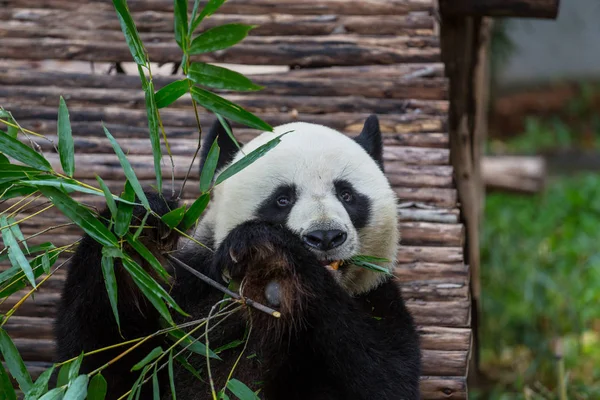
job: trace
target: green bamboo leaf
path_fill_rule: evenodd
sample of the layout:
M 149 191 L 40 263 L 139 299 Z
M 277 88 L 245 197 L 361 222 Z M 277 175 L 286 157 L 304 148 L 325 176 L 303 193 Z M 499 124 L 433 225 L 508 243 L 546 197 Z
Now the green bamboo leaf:
M 227 382 L 227 387 L 238 399 L 243 400 L 259 400 L 259 397 L 249 388 L 245 384 L 240 381 L 236 379 L 232 379 Z
M 156 92 L 155 96 L 156 102 L 156 106 L 160 109 L 168 106 L 184 95 L 189 91 L 189 81 L 186 79 L 182 79 L 170 83 L 162 88 Z
M 155 365 L 155 370 L 152 376 L 153 394 L 153 399 L 156 400 L 160 400 L 160 390 L 156 366 Z
M 14 125 L 17 125 L 15 120 L 10 112 L 6 111 L 5 109 L 0 106 L 0 118 L 6 118 L 8 122 Z M 18 128 L 10 125 L 7 125 L 7 131 L 9 136 L 13 138 L 17 138 L 18 132 Z
M 215 114 L 217 118 L 227 133 L 227 134 L 232 141 L 234 143 L 238 150 L 241 150 L 241 147 L 239 143 L 233 134 L 231 129 L 229 125 L 225 119 L 219 114 Z
M 200 374 L 186 359 L 186 358 L 181 355 L 175 356 L 175 360 L 183 366 L 187 370 L 197 379 L 200 381 L 204 382 L 204 380 Z
M 69 382 L 69 371 L 73 361 L 70 361 L 70 362 L 63 364 L 59 371 L 57 379 L 57 387 L 64 386 L 68 384 Z
M 193 99 L 199 104 L 208 110 L 221 115 L 229 119 L 243 124 L 249 127 L 265 131 L 272 131 L 272 127 L 261 119 L 237 105 L 215 94 L 195 86 L 191 91 Z
M 13 377 L 17 382 L 23 392 L 27 392 L 32 388 L 33 384 L 31 378 L 15 345 L 5 330 L 0 328 L 0 351 L 1 351 L 7 367 Z
M 55 366 L 53 365 L 39 376 L 32 388 L 27 392 L 26 396 L 26 400 L 31 399 L 38 399 L 42 395 L 48 391 L 48 383 L 53 372 L 54 372 Z
M 2 288 L 0 288 L 0 298 L 5 298 L 26 287 L 29 281 L 20 267 L 16 266 L 8 269 L 2 273 Z M 30 262 L 31 267 L 33 271 L 34 277 L 36 279 L 41 276 L 44 271 L 42 263 L 45 255 L 39 255 Z M 60 254 L 59 252 L 53 252 L 51 256 L 48 257 L 48 262 L 51 267 L 54 264 Z
M 50 271 L 51 266 L 50 261 L 48 254 L 48 252 L 47 252 L 42 255 L 42 268 L 44 272 L 44 273 L 48 274 Z
M 61 165 L 66 175 L 72 177 L 75 169 L 74 154 L 74 145 L 71 126 L 69 118 L 69 114 L 66 103 L 63 97 L 61 95 L 60 97 L 57 127 L 58 125 L 58 147 Z
M 221 183 L 232 176 L 236 174 L 253 163 L 257 160 L 265 155 L 269 151 L 278 145 L 281 141 L 282 136 L 288 132 L 278 136 L 261 146 L 251 152 L 242 158 L 238 161 L 231 165 L 219 174 L 215 182 L 215 186 Z
M 215 173 L 219 157 L 220 151 L 218 144 L 218 138 L 216 138 L 212 144 L 201 172 L 200 177 L 200 192 L 205 193 L 209 190 Z
M 181 222 L 180 230 L 186 231 L 193 226 L 206 208 L 210 200 L 210 196 L 207 192 L 195 200 L 193 204 L 189 208 L 186 212 Z
M 161 219 L 166 225 L 173 229 L 179 225 L 183 218 L 186 210 L 186 206 L 182 206 L 175 209 L 163 215 Z
M 158 110 L 154 94 L 154 87 L 152 81 L 150 81 L 145 92 L 146 107 L 149 130 L 150 139 L 154 161 L 154 166 L 156 177 L 158 190 L 162 192 L 162 175 L 161 164 L 162 154 L 160 142 L 159 122 Z
M 155 348 L 148 354 L 139 362 L 132 367 L 131 371 L 135 371 L 140 369 L 142 368 L 152 361 L 157 358 L 163 353 L 163 349 L 160 346 Z
M 25 248 L 25 252 L 30 255 L 30 252 L 27 244 L 18 224 L 16 222 L 14 218 L 8 218 L 8 221 L 10 225 L 10 229 L 14 236 L 18 241 Z
M 170 385 L 171 396 L 172 400 L 176 400 L 176 390 L 174 381 L 174 377 L 173 356 L 173 351 L 172 349 L 169 353 L 168 366 L 168 373 Z
M 41 397 L 39 400 L 62 400 L 65 392 L 66 388 L 61 386 L 51 390 Z
M 117 214 L 115 220 L 115 226 L 114 230 L 115 234 L 119 237 L 123 236 L 128 232 L 132 217 L 133 213 L 133 205 L 124 202 L 118 204 L 117 210 Z M 126 181 L 125 185 L 124 190 L 120 197 L 127 201 L 131 201 L 135 200 L 135 193 L 129 181 Z
M 174 25 L 175 39 L 180 48 L 185 51 L 187 45 L 186 43 L 188 35 L 188 18 L 187 12 L 188 0 L 174 0 Z
M 78 377 L 80 368 L 83 360 L 84 355 L 83 351 L 71 364 L 70 362 L 70 366 L 68 374 L 68 378 L 69 382 L 73 381 L 74 379 Z
M 186 335 L 184 331 L 179 329 L 168 332 L 174 342 L 182 340 L 179 344 L 179 346 L 183 347 L 190 351 L 202 356 L 206 356 L 206 345 L 192 337 Z M 221 360 L 219 356 L 211 350 L 209 348 L 209 357 L 214 359 Z
M 158 260 L 150 250 L 139 240 L 135 240 L 133 236 L 129 232 L 125 236 L 127 241 L 136 251 L 140 255 L 144 258 L 159 275 L 166 281 L 168 280 L 169 276 L 167 272 Z
M 0 164 L 10 164 L 10 162 L 8 158 L 4 155 L 0 153 Z
M 8 219 L 4 215 L 0 217 L 0 224 L 3 242 L 8 249 L 8 256 L 13 266 L 19 266 L 27 278 L 30 284 L 34 287 L 36 286 L 34 273 L 29 262 L 22 251 L 12 230 L 8 227 L 9 223 Z
M 230 349 L 235 348 L 245 343 L 245 341 L 241 340 L 235 340 L 231 342 L 220 347 L 214 350 L 217 355 L 223 351 Z
M 11 187 L 4 190 L 0 192 L 0 196 L 2 200 L 6 200 L 11 199 L 17 197 L 26 196 L 37 192 L 37 188 L 33 187 Z
M 212 52 L 228 48 L 238 43 L 243 40 L 254 26 L 235 23 L 231 23 L 212 28 L 198 35 L 192 42 L 189 49 L 189 54 L 191 55 Z
M 348 262 L 356 266 L 368 269 L 374 271 L 386 274 L 391 275 L 391 272 L 386 268 L 373 263 L 378 262 L 388 262 L 390 261 L 384 258 L 360 255 L 358 255 L 349 259 Z
M 104 225 L 86 208 L 81 205 L 59 190 L 51 187 L 40 187 L 40 191 L 66 216 L 85 231 L 88 235 L 104 246 L 117 246 L 117 240 L 113 233 Z
M 103 254 L 101 261 L 101 267 L 104 279 L 106 289 L 109 300 L 117 326 L 120 332 L 120 321 L 118 311 L 118 291 L 117 282 L 114 269 L 114 258 Z
M 140 389 L 142 380 L 145 376 L 149 368 L 147 365 L 140 374 L 140 375 L 136 381 L 135 381 L 133 387 L 132 385 L 131 391 L 128 397 L 127 396 L 127 400 L 130 400 L 134 398 L 137 400 L 139 399 L 141 391 Z
M 0 398 L 7 400 L 18 400 L 10 378 L 1 362 L 0 365 Z M 175 399 L 175 397 L 172 398 Z
M 87 400 L 104 400 L 106 396 L 107 392 L 107 382 L 103 376 L 98 372 L 91 380 L 88 387 L 88 395 Z
M 8 134 L 0 130 L 0 148 L 3 154 L 7 155 L 29 166 L 40 170 L 49 172 L 53 170 L 49 162 L 41 155 L 29 147 L 18 140 L 9 136 Z
M 103 124 L 103 129 L 111 144 L 119 160 L 125 174 L 134 191 L 138 198 L 147 210 L 150 210 L 150 206 L 145 194 L 138 180 L 132 167 L 124 153 L 118 144 L 115 139 L 110 133 L 107 128 Z
M 239 91 L 255 91 L 263 89 L 263 87 L 255 84 L 249 79 L 243 75 L 234 71 L 225 68 L 210 64 L 202 63 L 193 63 L 190 67 L 188 74 L 188 78 L 198 85 L 206 86 L 218 89 L 234 90 Z
M 113 218 L 116 218 L 117 214 L 117 206 L 112 194 L 110 190 L 106 184 L 101 177 L 97 176 L 96 175 L 96 180 L 97 180 L 104 194 L 106 200 L 107 206 L 109 209 Z
M 139 65 L 146 65 L 147 61 L 145 50 L 134 22 L 129 11 L 126 0 L 113 0 L 113 4 L 117 12 L 122 31 L 123 32 L 127 43 L 134 60 Z
M 63 400 L 85 400 L 87 395 L 88 376 L 84 374 L 78 376 L 69 386 L 64 396 Z
M 194 18 L 195 14 L 193 12 L 191 21 L 192 25 L 190 31 L 191 32 L 195 31 L 195 30 L 204 18 L 210 16 L 216 12 L 226 0 L 209 0 L 198 17 L 199 18 Z M 197 5 L 196 6 L 197 9 Z

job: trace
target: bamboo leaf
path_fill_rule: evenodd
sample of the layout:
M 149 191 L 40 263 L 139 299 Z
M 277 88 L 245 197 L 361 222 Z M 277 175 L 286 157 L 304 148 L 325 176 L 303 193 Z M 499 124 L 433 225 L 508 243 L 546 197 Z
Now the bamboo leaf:
M 192 15 L 192 22 L 193 24 L 190 30 L 190 33 L 194 31 L 205 17 L 209 17 L 217 11 L 226 0 L 209 0 L 198 17 L 198 18 L 194 19 L 195 12 Z
M 177 341 L 182 340 L 179 345 L 186 348 L 190 351 L 203 356 L 206 356 L 206 345 L 192 337 L 188 336 L 186 338 L 186 333 L 180 329 L 169 331 L 169 335 L 172 336 L 170 340 Z M 219 356 L 211 350 L 209 348 L 209 357 L 214 359 L 221 360 Z
M 180 230 L 186 231 L 193 226 L 206 208 L 210 200 L 210 196 L 207 192 L 195 200 L 193 204 L 189 208 L 186 212 L 181 222 Z
M 117 206 L 112 194 L 110 190 L 102 178 L 98 176 L 96 176 L 96 180 L 97 180 L 104 194 L 106 200 L 107 206 L 109 209 L 113 218 L 116 218 L 117 214 Z
M 7 218 L 4 215 L 0 217 L 0 224 L 3 242 L 8 249 L 8 256 L 13 266 L 19 266 L 27 278 L 30 284 L 34 287 L 36 287 L 35 278 L 33 271 L 29 262 L 22 251 L 14 235 L 12 230 L 8 227 L 9 223 Z
M 53 170 L 49 162 L 41 155 L 28 146 L 13 138 L 3 131 L 0 130 L 0 149 L 2 153 L 11 157 L 29 166 L 40 170 L 49 172 Z
M 17 382 L 23 392 L 27 392 L 32 388 L 33 383 L 29 374 L 17 349 L 9 336 L 4 329 L 0 329 L 0 350 L 6 363 L 8 369 L 13 377 Z
M 200 192 L 205 193 L 209 190 L 214 176 L 218 161 L 220 152 L 220 149 L 218 145 L 218 138 L 216 138 L 212 144 L 201 172 L 200 177 Z
M 123 32 L 128 46 L 135 62 L 139 65 L 146 65 L 147 61 L 145 51 L 134 22 L 129 11 L 126 0 L 113 0 L 113 4 L 117 12 L 122 31 Z
M 281 137 L 288 132 L 278 136 L 261 146 L 257 148 L 242 158 L 238 161 L 231 165 L 219 174 L 215 182 L 215 186 L 221 183 L 232 176 L 236 174 L 250 165 L 260 158 L 264 156 L 269 151 L 278 145 L 281 141 Z
M 104 400 L 106 396 L 107 392 L 107 382 L 103 376 L 98 372 L 91 380 L 88 387 L 88 395 L 87 400 Z
M 135 240 L 133 236 L 129 232 L 125 236 L 128 243 L 135 249 L 138 254 L 142 256 L 161 277 L 166 281 L 168 280 L 169 276 L 167 272 L 158 260 L 154 255 L 143 243 L 138 240 Z
M 16 394 L 9 376 L 4 367 L 0 362 L 0 398 L 7 400 L 17 400 Z M 172 398 L 175 399 L 175 397 Z
M 84 355 L 83 351 L 70 365 L 68 374 L 68 378 L 69 382 L 73 381 L 79 375 L 79 371 L 83 360 Z
M 156 400 L 160 400 L 160 390 L 156 366 L 155 365 L 155 370 L 152 376 L 153 395 L 153 399 Z
M 161 219 L 166 225 L 173 229 L 179 225 L 183 218 L 185 214 L 186 210 L 186 206 L 182 206 L 175 209 L 163 215 Z
M 232 141 L 236 146 L 238 150 L 241 150 L 241 147 L 237 140 L 233 134 L 229 125 L 225 119 L 219 114 L 215 114 L 217 118 L 227 133 L 227 134 Z
M 133 205 L 126 203 L 119 203 L 117 209 L 117 214 L 115 220 L 115 226 L 114 230 L 115 234 L 119 237 L 123 236 L 128 232 L 133 213 Z M 128 201 L 132 201 L 135 200 L 135 194 L 131 185 L 127 180 L 125 184 L 124 190 L 120 197 Z
M 115 139 L 110 133 L 107 128 L 103 124 L 103 129 L 111 144 L 119 160 L 125 174 L 135 193 L 140 201 L 145 207 L 148 211 L 151 208 L 145 194 L 127 158 Z
M 32 388 L 28 391 L 26 395 L 26 399 L 38 399 L 42 395 L 48 391 L 48 383 L 55 368 L 55 366 L 53 365 L 39 376 Z
M 186 0 L 174 0 L 174 25 L 175 39 L 180 48 L 185 51 L 188 34 L 187 3 L 189 2 Z
M 199 104 L 208 110 L 221 115 L 229 119 L 243 124 L 249 127 L 265 131 L 272 131 L 272 127 L 261 119 L 237 105 L 215 94 L 195 86 L 191 91 L 193 99 Z
M 73 361 L 70 361 L 70 362 L 63 364 L 59 371 L 57 379 L 57 387 L 64 386 L 68 384 L 69 382 L 69 371 Z
M 236 379 L 232 379 L 227 382 L 227 387 L 238 399 L 243 400 L 259 400 L 259 397 L 249 388 L 245 384 L 240 381 Z
M 175 360 L 181 364 L 187 370 L 197 379 L 200 381 L 204 382 L 204 380 L 200 375 L 200 374 L 186 359 L 186 358 L 181 355 L 175 356 Z
M 160 346 L 155 348 L 148 354 L 139 362 L 132 367 L 131 371 L 135 371 L 141 369 L 149 363 L 160 356 L 163 352 L 162 346 L 161 348 Z
M 188 78 L 192 80 L 195 84 L 221 89 L 243 91 L 255 91 L 263 89 L 263 86 L 256 85 L 249 79 L 243 75 L 229 69 L 214 65 L 205 63 L 193 63 L 190 67 L 188 74 Z
M 10 225 L 10 229 L 14 236 L 18 241 L 19 243 L 23 245 L 27 254 L 30 254 L 27 244 L 23 235 L 19 227 L 14 218 L 8 218 L 8 221 Z
M 64 396 L 63 400 L 85 400 L 87 395 L 88 376 L 84 374 L 78 376 L 69 386 Z
M 174 377 L 173 356 L 173 351 L 172 349 L 169 353 L 168 366 L 168 373 L 170 385 L 171 395 L 172 400 L 176 400 L 176 390 L 174 381 Z
M 158 121 L 158 110 L 154 94 L 154 87 L 152 81 L 150 81 L 145 92 L 146 107 L 149 130 L 150 139 L 154 161 L 154 166 L 156 177 L 158 190 L 162 192 L 162 175 L 161 164 L 162 154 L 160 142 L 159 122 Z
M 4 155 L 0 153 L 0 164 L 10 164 L 10 162 L 8 158 Z
M 40 187 L 40 191 L 61 211 L 72 221 L 84 230 L 85 232 L 99 243 L 105 246 L 117 246 L 117 240 L 113 233 L 104 225 L 86 208 L 81 205 L 59 190 L 49 187 Z
M 391 262 L 384 258 L 375 257 L 362 255 L 357 255 L 351 258 L 347 261 L 356 266 L 368 269 L 374 271 L 386 274 L 391 275 L 391 272 L 386 268 L 379 265 L 375 264 L 375 262 Z
M 58 147 L 61 165 L 64 171 L 69 177 L 73 176 L 75 168 L 74 153 L 74 145 L 71 126 L 69 118 L 69 114 L 66 103 L 63 97 L 61 95 L 60 97 L 57 127 L 58 125 Z
M 51 390 L 41 397 L 39 400 L 59 400 L 63 399 L 63 395 L 65 391 L 65 387 L 58 387 L 56 388 Z
M 13 117 L 11 113 L 7 111 L 2 107 L 0 105 L 0 116 L 1 118 L 5 118 L 9 121 L 8 122 L 16 126 L 16 122 Z M 10 125 L 7 125 L 7 132 L 9 136 L 13 138 L 17 138 L 18 132 L 18 128 L 15 127 Z
M 114 269 L 114 258 L 103 254 L 101 261 L 101 266 L 104 280 L 109 300 L 117 326 L 120 332 L 120 321 L 118 311 L 118 291 L 117 282 Z
M 170 105 L 189 91 L 189 81 L 186 79 L 182 79 L 170 83 L 157 91 L 155 95 L 156 105 L 159 109 L 166 107 Z
M 189 49 L 189 54 L 191 55 L 212 52 L 230 47 L 238 43 L 243 40 L 254 26 L 235 23 L 230 23 L 212 28 L 198 35 L 192 42 Z
M 0 298 L 5 298 L 26 287 L 27 283 L 29 282 L 22 269 L 18 266 L 6 270 L 2 274 L 2 287 L 0 290 Z M 30 262 L 34 277 L 36 280 L 44 271 L 42 264 L 45 255 L 39 255 Z M 52 266 L 57 260 L 60 253 L 58 252 L 53 252 L 48 258 L 49 266 Z M 12 254 L 13 253 L 9 253 L 9 259 Z
M 0 192 L 0 196 L 3 200 L 7 200 L 13 198 L 22 196 L 26 196 L 34 193 L 37 192 L 37 188 L 33 187 L 12 187 Z

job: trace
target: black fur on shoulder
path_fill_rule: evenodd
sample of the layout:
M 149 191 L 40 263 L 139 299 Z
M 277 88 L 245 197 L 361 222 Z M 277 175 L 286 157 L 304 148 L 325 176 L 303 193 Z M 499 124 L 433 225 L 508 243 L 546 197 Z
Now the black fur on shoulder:
M 217 170 L 218 170 L 230 162 L 231 162 L 238 150 L 238 148 L 218 119 L 216 119 L 209 131 L 204 137 L 202 141 L 202 145 L 200 155 L 200 170 L 201 172 L 204 165 L 210 149 L 216 139 L 220 150 L 217 166 Z M 230 127 L 230 124 L 224 119 L 225 123 Z
M 359 136 L 355 137 L 354 140 L 363 147 L 368 154 L 377 162 L 382 171 L 384 171 L 383 150 L 383 142 L 378 119 L 376 115 L 370 115 L 366 120 L 364 124 L 363 129 Z

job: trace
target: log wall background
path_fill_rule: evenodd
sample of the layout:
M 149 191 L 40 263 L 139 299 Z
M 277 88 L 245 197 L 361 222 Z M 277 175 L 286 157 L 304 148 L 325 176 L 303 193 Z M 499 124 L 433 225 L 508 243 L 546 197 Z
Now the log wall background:
M 284 72 L 253 75 L 252 80 L 266 88 L 253 94 L 223 94 L 273 125 L 299 120 L 324 124 L 348 134 L 358 134 L 367 115 L 377 112 L 385 139 L 386 173 L 399 197 L 399 223 L 402 235 L 396 274 L 406 300 L 419 325 L 422 336 L 423 360 L 422 399 L 467 399 L 466 377 L 471 345 L 471 315 L 469 271 L 463 255 L 465 237 L 451 165 L 448 129 L 449 83 L 444 74 L 434 0 L 229 0 L 218 14 L 206 21 L 205 28 L 228 22 L 240 22 L 259 25 L 244 42 L 231 49 L 196 58 L 208 62 L 287 66 Z M 142 183 L 151 184 L 154 176 L 143 95 L 138 76 L 73 72 L 83 61 L 114 62 L 132 61 L 110 1 L 92 0 L 0 0 L 0 105 L 11 111 L 22 126 L 56 139 L 58 96 L 63 95 L 69 107 L 76 147 L 76 178 L 95 184 L 94 175 L 100 175 L 115 194 L 122 189 L 123 174 L 101 127 L 102 120 L 123 147 Z M 39 374 L 53 359 L 52 321 L 66 272 L 58 271 L 32 299 L 28 299 L 5 325 L 34 375 Z M 128 0 L 129 5 L 153 62 L 169 63 L 181 60 L 172 35 L 172 0 Z M 189 99 L 185 98 L 160 112 L 175 156 L 177 186 L 184 175 L 196 145 L 195 120 Z M 25 236 L 67 221 L 59 212 L 53 209 L 22 224 Z M 51 241 L 58 246 L 76 241 L 82 231 L 71 225 L 28 240 L 30 244 Z M 50 142 L 38 141 L 46 157 L 60 170 L 60 162 Z M 197 195 L 197 168 L 193 168 L 192 182 L 186 186 L 185 201 Z M 259 132 L 238 127 L 237 136 L 244 143 Z M 0 306 L 0 313 L 10 309 L 23 293 L 15 294 Z M 176 79 L 167 75 L 154 77 L 157 89 Z M 101 197 L 80 196 L 88 204 L 103 208 Z M 212 115 L 201 112 L 202 126 L 208 128 L 213 121 Z M 164 162 L 165 184 L 171 168 Z M 23 217 L 41 208 L 31 208 Z M 50 64 L 41 60 L 62 61 Z

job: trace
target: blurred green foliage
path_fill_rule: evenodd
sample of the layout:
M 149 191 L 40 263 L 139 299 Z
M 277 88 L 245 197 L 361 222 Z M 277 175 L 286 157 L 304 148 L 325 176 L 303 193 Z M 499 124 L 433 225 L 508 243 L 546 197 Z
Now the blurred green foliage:
M 492 383 L 485 388 L 471 391 L 471 399 L 559 399 L 556 343 L 560 344 L 564 358 L 565 373 L 563 378 L 570 399 L 600 399 L 600 175 L 588 175 L 556 178 L 551 181 L 545 193 L 532 197 L 504 194 L 489 194 L 486 201 L 484 224 L 482 228 L 482 309 L 480 333 L 483 371 Z

